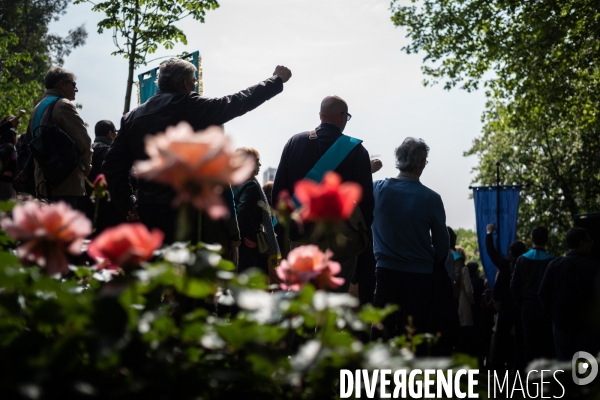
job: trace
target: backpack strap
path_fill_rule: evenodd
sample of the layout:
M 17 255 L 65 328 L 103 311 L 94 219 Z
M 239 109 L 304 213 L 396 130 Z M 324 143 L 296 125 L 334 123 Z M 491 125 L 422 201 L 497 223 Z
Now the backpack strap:
M 42 125 L 46 125 L 50 117 L 52 111 L 55 104 L 62 97 L 54 96 L 50 96 L 42 100 L 35 114 L 32 126 L 32 133 L 33 137 L 37 137 L 39 134 L 39 130 L 41 120 L 44 113 L 49 106 L 51 106 L 50 112 L 47 114 L 43 124 Z
M 330 171 L 334 171 L 356 146 L 362 143 L 362 140 L 345 135 L 341 135 L 325 153 L 319 158 L 317 136 L 316 131 L 311 131 L 309 134 L 310 145 L 313 153 L 313 157 L 319 159 L 305 177 L 318 183 L 322 181 L 324 174 Z M 300 204 L 295 195 L 292 198 L 296 205 L 299 206 Z
M 318 137 L 316 133 L 316 130 L 313 130 L 309 132 L 309 144 L 311 149 L 313 165 L 317 165 L 316 164 L 321 157 L 321 154 L 318 145 L 318 140 L 316 140 Z

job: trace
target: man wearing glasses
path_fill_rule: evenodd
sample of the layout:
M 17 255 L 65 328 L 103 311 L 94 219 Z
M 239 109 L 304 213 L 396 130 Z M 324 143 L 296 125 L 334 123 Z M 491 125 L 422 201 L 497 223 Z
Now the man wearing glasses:
M 304 132 L 292 136 L 284 147 L 274 182 L 272 196 L 273 204 L 276 204 L 278 196 L 283 190 L 287 190 L 290 194 L 294 194 L 294 186 L 298 181 L 302 180 L 315 165 L 317 157 L 310 142 L 316 140 L 318 144 L 319 156 L 323 156 L 342 134 L 347 123 L 352 117 L 348 110 L 348 105 L 343 99 L 337 96 L 329 96 L 322 100 L 319 114 L 321 123 L 313 132 Z M 344 181 L 354 181 L 362 186 L 362 200 L 358 203 L 368 230 L 373 220 L 373 192 L 372 169 L 369 154 L 362 144 L 357 144 L 348 154 L 335 169 Z M 346 261 L 333 258 L 340 263 L 343 269 L 340 275 L 346 282 L 336 291 L 347 292 L 356 266 L 356 256 Z
M 52 67 L 46 74 L 44 82 L 46 90 L 42 99 L 36 106 L 30 116 L 27 134 L 30 140 L 40 132 L 33 126 L 36 113 L 42 103 L 46 107 L 38 126 L 45 123 L 48 112 L 52 109 L 46 126 L 59 126 L 75 143 L 81 157 L 81 162 L 62 183 L 53 188 L 49 194 L 44 181 L 44 173 L 35 161 L 35 190 L 38 197 L 50 197 L 50 201 L 63 201 L 69 204 L 74 208 L 78 208 L 80 200 L 86 193 L 85 177 L 90 173 L 92 154 L 91 141 L 86 128 L 73 103 L 78 92 L 75 74 L 61 67 Z M 46 101 L 52 97 L 57 99 L 53 107 Z

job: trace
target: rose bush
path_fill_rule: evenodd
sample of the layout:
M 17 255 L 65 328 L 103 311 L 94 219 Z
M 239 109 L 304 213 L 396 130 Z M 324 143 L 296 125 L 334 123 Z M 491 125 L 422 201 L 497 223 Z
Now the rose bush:
M 65 253 L 76 255 L 81 254 L 83 241 L 92 231 L 91 223 L 82 212 L 74 210 L 68 205 L 62 202 L 51 204 L 45 204 L 35 201 L 30 201 L 14 207 L 12 219 L 5 218 L 0 222 L 0 226 L 13 238 L 21 242 L 16 251 L 21 259 L 43 266 L 48 274 L 64 273 L 68 271 L 68 261 Z
M 255 269 L 236 275 L 232 266 L 204 244 L 192 247 L 180 243 L 161 249 L 158 256 L 125 279 L 102 276 L 87 266 L 79 266 L 59 280 L 42 274 L 39 266 L 24 267 L 13 253 L 16 244 L 0 232 L 0 396 L 9 399 L 113 399 L 117 400 L 262 398 L 267 399 L 330 399 L 338 397 L 340 370 L 403 369 L 407 371 L 431 368 L 456 369 L 476 366 L 476 361 L 460 355 L 449 358 L 419 358 L 410 353 L 411 343 L 431 340 L 422 335 L 402 337 L 387 343 L 368 343 L 368 331 L 394 310 L 365 306 L 356 313 L 357 300 L 349 295 L 316 290 L 312 282 L 305 283 L 296 291 L 267 292 L 267 277 Z M 330 282 L 328 274 L 313 275 L 310 271 L 333 271 L 322 266 L 329 263 L 327 255 L 310 249 L 302 249 L 289 258 L 288 268 Z M 571 398 L 595 398 L 600 382 L 595 382 L 582 388 L 573 384 L 569 367 L 546 362 L 537 369 L 566 369 L 559 377 Z M 563 389 L 551 386 L 546 379 L 545 396 L 560 395 Z M 115 239 L 121 236 L 114 234 L 115 248 L 125 249 L 128 245 Z M 485 390 L 486 377 L 480 377 L 481 390 Z M 147 245 L 143 259 L 151 253 Z M 114 250 L 111 254 L 127 254 Z

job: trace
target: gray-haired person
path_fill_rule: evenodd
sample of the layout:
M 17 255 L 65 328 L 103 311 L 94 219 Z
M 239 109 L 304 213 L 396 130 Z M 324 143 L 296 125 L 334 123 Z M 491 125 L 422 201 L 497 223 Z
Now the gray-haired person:
M 432 275 L 435 262 L 446 259 L 449 249 L 449 241 L 444 206 L 440 195 L 423 185 L 419 180 L 427 163 L 429 148 L 423 140 L 409 137 L 396 149 L 396 165 L 400 172 L 397 177 L 374 181 L 374 220 L 372 225 L 374 250 L 376 261 L 376 287 L 374 297 L 374 306 L 383 307 L 387 304 L 395 304 L 400 307 L 400 311 L 390 316 L 383 322 L 384 331 L 380 332 L 374 328 L 373 337 L 392 337 L 405 333 L 408 316 L 412 316 L 414 325 L 418 332 L 423 332 L 427 327 L 430 303 L 433 297 Z
M 51 190 L 51 201 L 64 201 L 77 209 L 81 200 L 86 193 L 85 178 L 90 173 L 92 153 L 91 141 L 86 128 L 73 103 L 77 92 L 76 76 L 71 72 L 61 67 L 52 67 L 45 76 L 44 84 L 47 89 L 41 101 L 36 106 L 30 116 L 27 135 L 30 142 L 33 138 L 33 128 L 34 117 L 41 103 L 48 98 L 54 96 L 59 97 L 46 124 L 48 126 L 58 125 L 73 141 L 82 156 L 80 166 L 74 169 L 65 181 Z M 35 191 L 38 196 L 48 197 L 47 187 L 43 183 L 45 179 L 41 169 L 35 161 Z M 51 107 L 47 107 L 40 122 L 42 125 Z
M 118 208 L 130 220 L 140 220 L 149 227 L 157 227 L 165 233 L 165 243 L 173 242 L 175 234 L 176 211 L 170 207 L 175 194 L 171 187 L 147 181 L 140 181 L 136 197 L 129 181 L 129 174 L 134 161 L 147 158 L 145 152 L 144 137 L 165 131 L 166 127 L 176 125 L 182 121 L 186 121 L 197 131 L 212 125 L 221 125 L 256 108 L 282 91 L 284 82 L 288 81 L 291 76 L 290 69 L 277 65 L 272 77 L 235 94 L 218 98 L 205 98 L 194 91 L 196 82 L 195 73 L 197 68 L 187 61 L 174 58 L 162 64 L 159 71 L 158 92 L 145 103 L 123 116 L 118 134 L 106 156 L 102 169 L 105 175 L 112 198 Z M 235 241 L 239 244 L 239 237 Z

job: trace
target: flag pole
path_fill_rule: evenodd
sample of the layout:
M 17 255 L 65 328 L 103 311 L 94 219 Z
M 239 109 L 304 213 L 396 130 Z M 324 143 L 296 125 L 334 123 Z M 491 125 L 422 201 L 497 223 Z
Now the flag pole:
M 496 224 L 497 229 L 496 246 L 498 250 L 499 253 L 503 254 L 500 247 L 500 227 L 501 229 L 500 222 L 500 161 L 496 162 L 497 171 L 497 184 L 496 188 L 497 200 L 497 226 Z

